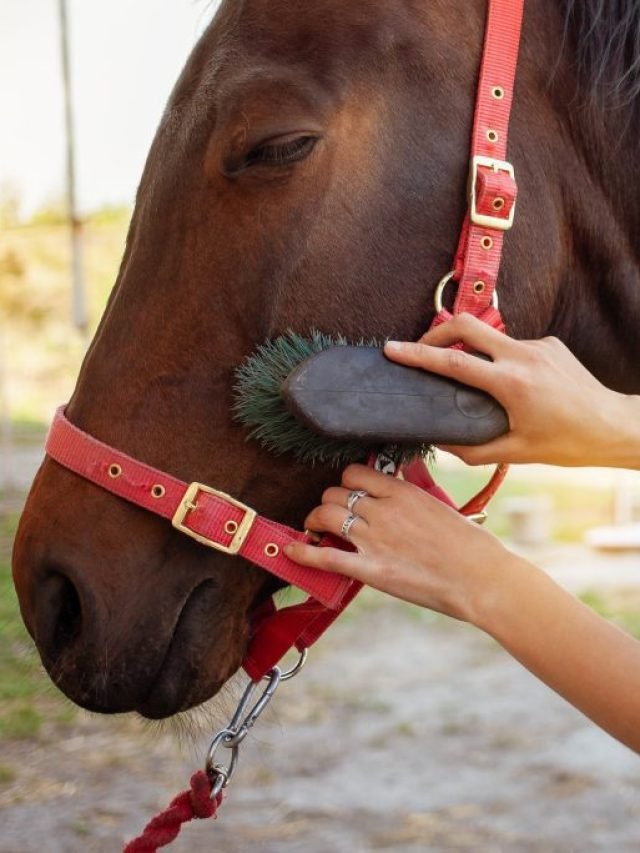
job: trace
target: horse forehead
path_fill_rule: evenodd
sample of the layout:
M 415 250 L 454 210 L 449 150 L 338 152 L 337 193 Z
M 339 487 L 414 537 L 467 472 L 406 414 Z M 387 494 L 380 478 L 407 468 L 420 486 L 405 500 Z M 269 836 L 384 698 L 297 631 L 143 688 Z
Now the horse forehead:
M 397 53 L 399 47 L 406 50 L 411 43 L 418 45 L 424 40 L 420 25 L 425 22 L 425 4 L 416 4 L 414 0 L 397 0 L 391 4 L 388 0 L 291 0 L 226 0 L 220 12 L 225 24 L 222 28 L 212 27 L 212 49 L 227 52 L 232 44 L 236 58 L 242 58 L 247 66 L 260 61 L 294 63 L 322 76 L 324 72 L 345 71 L 361 62 Z

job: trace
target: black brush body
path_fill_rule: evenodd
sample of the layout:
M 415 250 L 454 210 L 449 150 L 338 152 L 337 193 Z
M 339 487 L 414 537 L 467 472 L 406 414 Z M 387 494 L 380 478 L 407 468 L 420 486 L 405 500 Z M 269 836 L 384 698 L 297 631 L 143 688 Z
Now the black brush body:
M 304 360 L 281 384 L 281 394 L 289 412 L 310 430 L 323 437 L 345 441 L 362 441 L 368 445 L 380 444 L 409 445 L 423 444 L 480 445 L 492 440 L 507 432 L 509 425 L 506 412 L 493 398 L 484 392 L 432 373 L 400 365 L 388 360 L 380 348 L 364 346 L 337 346 L 321 351 Z

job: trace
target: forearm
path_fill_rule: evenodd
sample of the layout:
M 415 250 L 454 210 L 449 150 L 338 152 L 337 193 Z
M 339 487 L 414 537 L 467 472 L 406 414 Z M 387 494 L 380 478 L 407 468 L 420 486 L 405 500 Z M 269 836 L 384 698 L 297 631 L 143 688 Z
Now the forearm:
M 474 622 L 494 637 L 505 649 L 545 683 L 610 734 L 634 750 L 640 753 L 640 643 L 597 615 L 540 571 L 514 555 L 509 555 L 500 571 L 502 580 L 496 592 L 486 597 Z

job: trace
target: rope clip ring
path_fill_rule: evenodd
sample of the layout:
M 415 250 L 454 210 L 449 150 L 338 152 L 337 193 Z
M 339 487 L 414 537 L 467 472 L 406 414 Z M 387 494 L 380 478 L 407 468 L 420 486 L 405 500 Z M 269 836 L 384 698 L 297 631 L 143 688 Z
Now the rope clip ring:
M 267 682 L 256 701 L 255 694 L 261 681 L 250 681 L 245 689 L 230 723 L 215 735 L 209 747 L 204 768 L 212 785 L 211 796 L 214 800 L 231 781 L 237 766 L 239 754 L 239 748 L 275 694 L 281 682 L 291 679 L 301 670 L 307 660 L 307 649 L 300 651 L 300 658 L 292 668 L 283 673 L 277 665 L 262 678 Z M 231 755 L 227 766 L 216 761 L 216 754 L 220 748 L 231 749 Z

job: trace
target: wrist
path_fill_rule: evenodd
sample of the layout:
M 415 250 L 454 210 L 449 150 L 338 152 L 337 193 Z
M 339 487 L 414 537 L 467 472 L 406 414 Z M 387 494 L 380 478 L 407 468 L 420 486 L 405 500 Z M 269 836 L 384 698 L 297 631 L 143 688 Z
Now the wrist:
M 610 392 L 612 396 L 603 410 L 606 414 L 602 451 L 597 455 L 602 457 L 600 464 L 605 466 L 640 470 L 640 396 L 633 396 Z
M 478 576 L 479 583 L 472 598 L 468 602 L 467 621 L 499 640 L 509 624 L 526 605 L 528 594 L 538 575 L 544 574 L 527 561 L 511 552 L 500 543 L 499 547 L 486 557 Z

